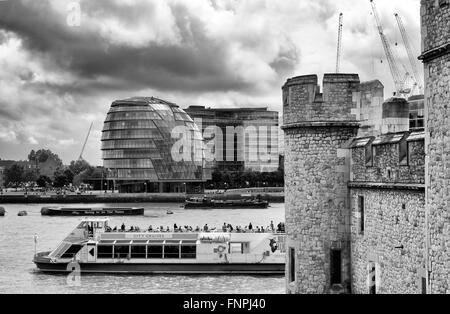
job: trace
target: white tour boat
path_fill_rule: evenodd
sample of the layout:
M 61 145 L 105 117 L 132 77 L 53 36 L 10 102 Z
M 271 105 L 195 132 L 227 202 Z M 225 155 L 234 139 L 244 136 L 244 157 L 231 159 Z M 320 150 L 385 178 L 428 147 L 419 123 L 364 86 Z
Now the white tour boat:
M 50 272 L 72 272 L 76 267 L 82 273 L 189 274 L 253 274 L 282 275 L 285 271 L 285 235 L 280 233 L 197 232 L 111 232 L 108 226 L 108 219 L 88 218 L 82 221 L 53 251 L 37 253 L 33 261 L 41 271 Z

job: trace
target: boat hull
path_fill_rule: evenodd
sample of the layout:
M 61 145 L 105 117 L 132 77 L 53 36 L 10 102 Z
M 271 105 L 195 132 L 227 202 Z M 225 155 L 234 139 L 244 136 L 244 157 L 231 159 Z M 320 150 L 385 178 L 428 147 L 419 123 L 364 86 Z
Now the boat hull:
M 265 263 L 251 264 L 247 264 L 241 263 L 237 264 L 229 263 L 225 264 L 197 263 L 184 264 L 178 263 L 166 263 L 162 264 L 140 263 L 80 263 L 80 273 L 99 273 L 122 274 L 170 274 L 189 275 L 193 274 L 202 275 L 214 274 L 219 275 L 219 274 L 228 275 L 232 274 L 259 275 L 284 275 L 285 271 L 285 263 L 273 264 Z M 69 273 L 72 271 L 68 269 L 68 263 L 55 263 L 34 261 L 40 271 L 51 273 Z
M 144 208 L 141 207 L 137 208 L 83 208 L 59 208 L 43 207 L 41 210 L 41 215 L 52 216 L 129 216 L 144 215 Z

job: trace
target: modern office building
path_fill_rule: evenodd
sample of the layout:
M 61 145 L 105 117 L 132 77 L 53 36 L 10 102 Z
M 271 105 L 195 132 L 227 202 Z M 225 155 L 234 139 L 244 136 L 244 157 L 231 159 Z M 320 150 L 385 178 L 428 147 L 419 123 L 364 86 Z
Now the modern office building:
M 265 108 L 207 108 L 204 106 L 191 106 L 185 109 L 185 112 L 189 114 L 202 129 L 204 136 L 205 142 L 213 144 L 207 144 L 207 149 L 212 146 L 212 150 L 214 157 L 213 164 L 213 168 L 221 171 L 240 172 L 248 170 L 260 172 L 269 172 L 276 171 L 279 165 L 278 142 L 278 131 L 279 125 L 278 112 L 274 111 L 270 111 Z M 222 134 L 220 135 L 207 131 L 215 128 Z
M 153 97 L 134 97 L 128 99 L 114 101 L 106 117 L 102 133 L 102 155 L 104 167 L 108 169 L 108 179 L 114 181 L 115 188 L 123 192 L 202 192 L 205 181 L 211 178 L 210 170 L 203 157 L 203 140 L 199 129 L 188 115 L 175 104 Z M 180 145 L 180 140 L 183 135 L 188 140 L 181 142 L 186 145 Z
M 410 105 L 409 109 L 410 130 L 423 130 L 425 126 L 424 123 L 424 96 L 423 94 L 421 95 L 415 95 L 408 98 L 409 105 Z

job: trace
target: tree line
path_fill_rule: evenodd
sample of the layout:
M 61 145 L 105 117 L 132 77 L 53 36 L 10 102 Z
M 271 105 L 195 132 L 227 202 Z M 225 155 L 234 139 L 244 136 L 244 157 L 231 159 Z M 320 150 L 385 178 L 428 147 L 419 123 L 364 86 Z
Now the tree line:
M 82 159 L 71 161 L 69 165 L 65 166 L 59 156 L 49 150 L 42 149 L 37 151 L 32 150 L 28 156 L 28 161 L 24 162 L 17 162 L 6 168 L 4 172 L 4 176 L 5 186 L 10 187 L 18 187 L 28 183 L 34 183 L 39 187 L 51 187 L 60 188 L 71 185 L 78 186 L 90 179 L 106 177 L 106 170 L 100 167 L 91 166 L 88 162 Z M 40 173 L 39 166 L 49 161 L 50 159 L 56 165 L 56 169 L 51 177 Z
M 240 188 L 263 187 L 280 187 L 284 186 L 284 172 L 280 170 L 272 172 L 264 172 L 248 171 L 240 172 L 220 171 L 216 169 L 212 174 L 212 179 L 206 183 L 206 187 L 212 189 L 233 189 Z

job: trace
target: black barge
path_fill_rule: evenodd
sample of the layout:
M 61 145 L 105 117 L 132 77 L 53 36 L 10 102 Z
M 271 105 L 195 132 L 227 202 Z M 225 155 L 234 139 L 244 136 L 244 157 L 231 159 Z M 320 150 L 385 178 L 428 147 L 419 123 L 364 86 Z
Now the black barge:
M 144 215 L 144 207 L 113 207 L 95 208 L 77 207 L 42 207 L 41 211 L 41 215 L 52 216 L 131 216 Z

